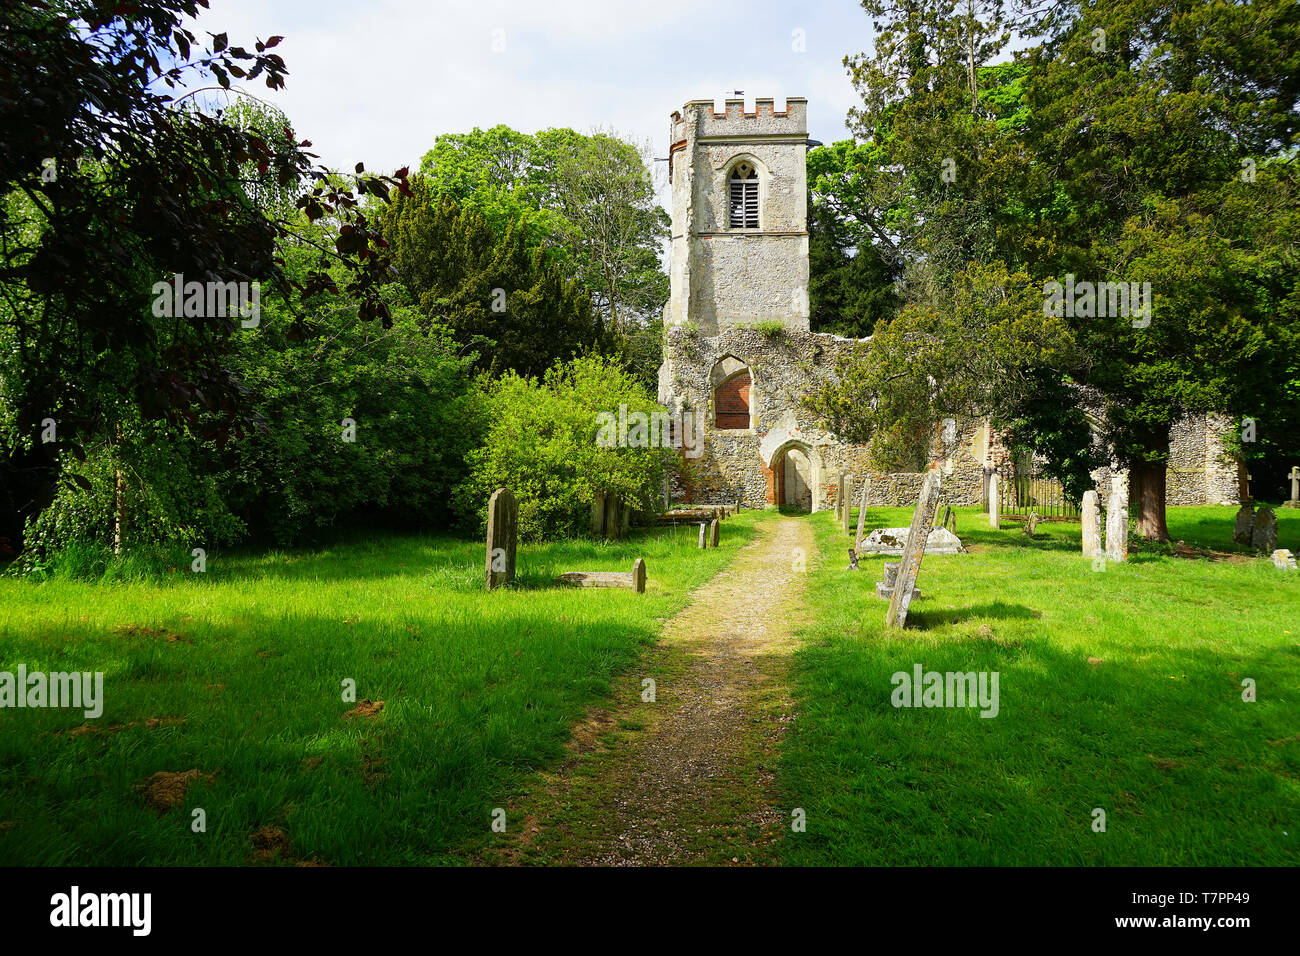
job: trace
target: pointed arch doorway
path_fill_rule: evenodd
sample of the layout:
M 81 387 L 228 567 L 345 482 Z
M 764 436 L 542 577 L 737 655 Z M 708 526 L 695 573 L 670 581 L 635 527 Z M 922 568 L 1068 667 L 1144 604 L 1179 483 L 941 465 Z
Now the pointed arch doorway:
M 806 449 L 798 445 L 790 445 L 781 451 L 776 458 L 774 470 L 776 477 L 776 500 L 778 505 L 807 512 L 812 511 L 813 487 L 812 463 Z

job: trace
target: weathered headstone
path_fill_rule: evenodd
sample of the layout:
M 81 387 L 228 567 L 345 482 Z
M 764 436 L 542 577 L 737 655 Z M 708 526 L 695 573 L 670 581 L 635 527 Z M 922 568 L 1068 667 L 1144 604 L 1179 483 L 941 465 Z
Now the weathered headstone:
M 715 548 L 719 546 L 720 530 L 720 521 L 715 518 L 712 522 L 710 528 L 710 546 Z
M 941 488 L 941 480 L 937 471 L 930 471 L 925 476 L 899 567 L 886 618 L 886 626 L 904 628 L 909 607 L 914 596 L 913 592 L 925 550 L 926 540 L 930 531 Z
M 698 546 L 700 549 L 704 549 L 708 547 L 707 533 L 708 523 L 701 522 L 699 526 Z
M 996 470 L 989 476 L 988 491 L 989 524 L 992 529 L 1000 529 L 1000 490 L 999 486 L 1000 478 Z
M 1036 512 L 1031 511 L 1026 520 L 1022 533 L 1026 536 L 1031 538 L 1035 535 L 1037 526 L 1040 519 Z
M 848 551 L 850 564 L 846 570 L 859 570 L 858 561 L 856 552 L 853 548 L 849 548 Z
M 1257 551 L 1269 553 L 1277 548 L 1277 519 L 1274 511 L 1265 505 L 1257 511 L 1252 532 L 1252 547 Z
M 1288 476 L 1291 483 L 1291 496 L 1289 501 L 1283 503 L 1283 507 L 1300 508 L 1300 466 L 1293 466 Z
M 846 504 L 846 475 L 842 473 L 838 476 L 837 483 L 837 492 L 835 513 L 837 520 L 842 520 Z
M 844 502 L 842 510 L 842 529 L 845 534 L 850 533 L 851 507 L 851 503 L 852 475 L 847 475 L 843 480 L 843 486 Z
M 1297 561 L 1295 557 L 1289 549 L 1278 549 L 1273 552 L 1271 556 L 1272 563 L 1280 570 L 1297 570 Z
M 1085 558 L 1096 558 L 1102 554 L 1099 521 L 1099 512 L 1098 495 L 1095 490 L 1088 490 L 1083 495 L 1081 507 L 1082 535 L 1082 553 Z
M 498 488 L 491 496 L 489 502 L 486 541 L 485 584 L 488 591 L 513 581 L 516 569 L 517 523 L 518 509 L 513 495 L 508 488 Z
M 893 528 L 891 529 L 875 529 L 857 543 L 856 550 L 859 555 L 872 554 L 903 555 L 910 528 Z M 959 538 L 946 528 L 936 526 L 929 529 L 925 549 L 926 553 L 948 555 L 961 553 L 965 550 Z
M 859 501 L 859 510 L 858 521 L 856 531 L 854 538 L 855 543 L 862 539 L 867 509 L 867 500 L 871 481 L 869 476 L 865 476 L 863 480 Z
M 591 531 L 593 535 L 611 539 L 625 537 L 629 526 L 631 509 L 627 506 L 615 495 L 597 492 L 593 497 L 591 512 Z
M 644 593 L 646 585 L 646 571 L 644 559 L 636 558 L 631 572 L 563 572 L 555 578 L 557 583 L 586 588 L 623 588 L 633 590 L 637 593 Z
M 1233 536 L 1234 542 L 1244 547 L 1251 546 L 1253 529 L 1255 520 L 1254 507 L 1253 503 L 1246 503 L 1241 506 L 1235 517 Z
M 1105 553 L 1108 560 L 1116 562 L 1126 562 L 1128 552 L 1128 480 L 1126 472 L 1118 472 L 1111 475 L 1111 492 L 1107 504 Z

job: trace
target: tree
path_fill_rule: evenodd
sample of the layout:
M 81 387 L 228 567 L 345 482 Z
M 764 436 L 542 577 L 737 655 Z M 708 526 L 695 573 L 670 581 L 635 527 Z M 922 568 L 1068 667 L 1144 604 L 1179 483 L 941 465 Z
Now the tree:
M 379 290 L 389 270 L 383 248 L 359 206 L 359 196 L 383 197 L 405 187 L 404 171 L 390 178 L 362 174 L 339 178 L 314 165 L 309 143 L 278 137 L 271 140 L 196 106 L 197 92 L 180 92 L 208 76 L 226 90 L 234 78 L 281 88 L 288 68 L 274 49 L 281 37 L 258 40 L 252 50 L 231 45 L 223 32 L 201 42 L 186 25 L 205 0 L 142 0 L 120 5 L 86 0 L 37 0 L 25 5 L 7 4 L 0 20 L 0 384 L 0 443 L 6 474 L 24 488 L 15 502 L 20 523 L 51 500 L 64 453 L 82 458 L 81 440 L 113 440 L 119 427 L 137 418 L 193 430 L 197 439 L 222 442 L 253 427 L 245 395 L 227 360 L 238 317 L 204 307 L 168 318 L 154 314 L 155 283 L 180 275 L 185 281 L 287 284 L 279 251 L 297 223 L 276 219 L 253 203 L 244 180 L 249 169 L 282 185 L 308 184 L 297 200 L 309 220 L 330 216 L 338 228 L 296 290 L 303 295 L 347 289 L 364 318 L 389 321 Z M 58 442 L 39 440 L 46 420 L 57 422 Z M 329 271 L 333 263 L 345 266 L 343 277 Z
M 531 136 L 500 125 L 487 130 L 440 136 L 420 167 L 435 195 L 452 197 L 464 208 L 480 212 L 498 236 L 513 228 L 530 247 L 540 248 L 589 293 L 593 309 L 610 335 L 606 346 L 635 368 L 643 380 L 654 381 L 660 356 L 648 354 L 647 345 L 659 343 L 654 329 L 668 295 L 668 280 L 659 260 L 661 242 L 668 236 L 669 217 L 655 202 L 647 147 L 639 147 L 606 130 L 584 135 L 569 129 L 548 129 Z
M 510 488 L 519 502 L 519 534 L 529 540 L 583 534 L 589 530 L 592 502 L 596 495 L 611 495 L 646 514 L 659 509 L 664 469 L 677 458 L 676 450 L 630 440 L 623 448 L 599 441 L 603 416 L 621 417 L 621 405 L 629 417 L 665 413 L 631 372 L 605 356 L 588 356 L 552 366 L 540 379 L 509 374 L 485 384 L 479 398 L 480 414 L 486 425 L 486 439 L 467 458 L 468 474 L 455 493 L 457 507 L 466 524 L 482 529 L 491 492 L 502 485 Z
M 607 343 L 602 321 L 592 314 L 589 297 L 582 287 L 565 277 L 559 265 L 526 240 L 527 224 L 522 220 L 510 221 L 499 235 L 481 213 L 437 194 L 423 174 L 412 178 L 411 197 L 399 196 L 383 216 L 382 229 L 398 273 L 420 311 L 427 319 L 450 329 L 464 349 L 476 351 L 479 368 L 538 377 L 555 362 Z
M 895 287 L 900 270 L 880 254 L 876 245 L 853 246 L 844 223 L 836 217 L 828 205 L 816 205 L 810 195 L 808 214 L 809 236 L 809 270 L 810 328 L 816 332 L 830 332 L 849 337 L 869 337 L 877 321 L 890 319 L 898 310 L 900 303 Z
M 1001 34 L 996 16 L 978 28 L 943 2 L 868 3 L 867 12 L 886 17 L 874 56 L 849 61 L 865 105 L 853 115 L 868 133 L 876 172 L 859 177 L 854 195 L 872 231 L 894 245 L 907 268 L 909 303 L 891 340 L 923 354 L 925 334 L 981 350 L 976 361 L 920 362 L 938 382 L 919 405 L 932 415 L 977 407 L 1052 457 L 1051 465 L 1073 488 L 1085 481 L 1096 437 L 1132 478 L 1140 535 L 1165 539 L 1164 492 L 1170 427 L 1188 412 L 1225 411 L 1294 423 L 1295 391 L 1297 196 L 1295 169 L 1300 16 L 1292 3 L 1171 5 L 1151 0 L 1102 5 L 1051 3 L 1035 7 L 1022 26 L 1038 42 L 1016 64 L 981 65 Z M 965 309 L 970 278 L 986 266 L 1042 284 L 1037 332 L 1027 311 L 1017 336 L 985 342 L 985 320 Z M 1091 289 L 1108 282 L 1149 283 L 1155 299 L 1136 315 L 1098 307 Z M 884 393 L 920 388 L 914 376 L 898 365 L 898 381 L 875 377 L 876 429 L 912 413 Z M 1070 284 L 1077 275 L 1087 293 L 1077 310 L 1053 301 L 1055 283 Z M 1081 427 L 1083 396 L 1099 405 L 1098 436 Z M 951 159 L 951 183 L 932 172 Z M 843 374 L 870 375 L 856 365 Z

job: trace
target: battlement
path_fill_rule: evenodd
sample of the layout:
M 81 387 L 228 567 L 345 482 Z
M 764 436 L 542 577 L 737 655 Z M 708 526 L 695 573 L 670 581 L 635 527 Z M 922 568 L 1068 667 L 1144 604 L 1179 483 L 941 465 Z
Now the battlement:
M 672 113 L 672 144 L 686 140 L 688 127 L 693 126 L 697 138 L 760 136 L 807 136 L 807 99 L 802 97 L 787 97 L 784 111 L 776 111 L 773 98 L 756 98 L 754 112 L 745 112 L 743 98 L 725 99 L 723 112 L 717 112 L 714 100 L 692 100 L 685 104 L 683 111 Z

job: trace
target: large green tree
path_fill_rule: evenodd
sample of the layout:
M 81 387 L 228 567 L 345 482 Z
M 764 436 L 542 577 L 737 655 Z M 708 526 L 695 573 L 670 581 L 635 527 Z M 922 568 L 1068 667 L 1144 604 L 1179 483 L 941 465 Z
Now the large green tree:
M 435 195 L 452 197 L 463 207 L 478 212 L 499 235 L 511 229 L 560 265 L 567 276 L 582 284 L 610 336 L 607 345 L 644 380 L 653 382 L 659 361 L 657 332 L 669 284 L 659 258 L 661 244 L 668 236 L 669 216 L 656 204 L 648 151 L 607 130 L 584 134 L 562 128 L 542 130 L 533 136 L 499 125 L 489 129 L 439 136 L 420 167 Z
M 566 277 L 559 264 L 527 240 L 525 220 L 510 220 L 496 229 L 478 209 L 464 208 L 446 195 L 438 195 L 427 178 L 420 174 L 411 179 L 412 196 L 399 196 L 383 215 L 382 230 L 398 274 L 423 316 L 451 330 L 464 350 L 476 352 L 479 368 L 538 376 L 557 361 L 607 345 L 608 338 L 602 319 L 593 312 L 587 292 L 576 282 Z
M 1095 438 L 1118 466 L 1130 470 L 1141 535 L 1165 539 L 1164 496 L 1170 429 L 1187 412 L 1227 411 L 1274 424 L 1295 422 L 1297 191 L 1297 94 L 1300 72 L 1300 14 L 1294 4 L 1136 1 L 1098 5 L 1042 3 L 1020 22 L 1029 49 L 1016 63 L 989 65 L 1002 33 L 996 5 L 974 21 L 953 3 L 866 2 L 864 8 L 883 21 L 875 53 L 848 61 L 864 102 L 855 115 L 878 169 L 858 182 L 857 200 L 884 249 L 893 244 L 907 269 L 909 302 L 895 334 L 880 336 L 842 375 L 876 384 L 875 392 L 856 395 L 871 426 L 889 434 L 905 416 L 891 394 L 932 396 L 920 405 L 932 415 L 986 413 L 1050 456 L 1052 467 L 1076 489 L 1085 482 Z M 1085 300 L 1062 311 L 1049 298 L 1050 282 L 1151 283 L 1150 310 L 1126 315 Z M 1022 305 L 1010 327 L 996 309 L 970 309 L 971 297 L 991 303 L 1008 296 Z M 923 361 L 899 364 L 903 354 L 927 356 L 926 336 L 954 344 Z M 847 385 L 841 380 L 813 402 L 844 405 Z M 1084 400 L 1098 407 L 1097 436 L 1082 426 Z M 1024 280 L 1041 288 L 1039 311 L 1027 310 Z
M 245 392 L 229 366 L 230 345 L 239 328 L 238 317 L 203 308 L 166 318 L 154 315 L 154 284 L 180 274 L 186 282 L 258 282 L 289 289 L 281 252 L 299 222 L 329 217 L 337 228 L 298 282 L 298 294 L 347 290 L 365 319 L 389 320 L 379 289 L 388 279 L 386 256 L 357 200 L 405 188 L 404 176 L 337 175 L 315 164 L 308 144 L 236 123 L 196 104 L 190 86 L 260 80 L 273 90 L 283 86 L 288 67 L 274 50 L 281 38 L 258 39 L 251 49 L 231 44 L 225 32 L 199 38 L 189 26 L 205 0 L 37 0 L 0 9 L 0 339 L 0 485 L 12 490 L 0 532 L 11 531 L 49 502 L 67 456 L 85 457 L 87 441 L 115 441 L 119 430 L 137 420 L 166 423 L 206 442 L 244 434 L 253 423 Z M 250 174 L 296 190 L 305 219 L 262 209 L 245 187 Z M 47 421 L 55 422 L 57 441 L 44 441 Z

